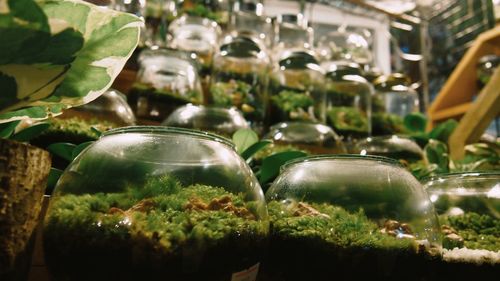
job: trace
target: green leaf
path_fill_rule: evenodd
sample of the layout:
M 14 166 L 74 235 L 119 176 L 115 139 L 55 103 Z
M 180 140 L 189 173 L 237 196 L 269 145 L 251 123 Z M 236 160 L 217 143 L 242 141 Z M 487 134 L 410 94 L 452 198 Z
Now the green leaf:
M 241 153 L 241 157 L 246 160 L 250 159 L 250 158 L 258 152 L 263 149 L 267 146 L 273 143 L 272 142 L 271 140 L 262 140 L 256 143 L 255 143 L 246 149 Z
M 94 132 L 97 136 L 97 138 L 101 137 L 103 132 L 96 127 L 95 126 L 91 126 L 91 128 L 90 128 L 92 132 Z
M 412 132 L 421 132 L 421 133 L 425 132 L 426 127 L 427 123 L 427 119 L 425 115 L 421 113 L 411 113 L 404 117 L 404 124 L 407 129 Z
M 440 141 L 433 139 L 431 139 L 425 147 L 424 150 L 424 157 L 425 161 L 429 164 L 436 164 L 438 168 L 437 171 L 439 173 L 445 173 L 449 172 L 449 161 L 450 161 L 448 153 L 448 149 L 446 144 Z
M 282 152 L 271 155 L 263 159 L 261 168 L 259 176 L 259 180 L 262 185 L 272 180 L 278 176 L 281 166 L 287 162 L 294 159 L 306 156 L 308 155 L 304 152 L 298 151 L 285 151 L 287 152 Z
M 243 152 L 251 146 L 259 141 L 258 135 L 252 130 L 250 129 L 240 129 L 234 133 L 232 137 L 232 139 L 236 147 L 237 152 L 241 155 Z
M 75 144 L 67 143 L 55 143 L 50 145 L 46 148 L 50 153 L 51 153 L 60 157 L 70 162 L 73 160 L 73 152 L 77 146 Z
M 20 122 L 21 121 L 14 121 L 12 122 L 0 124 L 0 138 L 9 138 L 14 132 L 17 126 Z
M 445 143 L 447 143 L 450 136 L 458 125 L 457 121 L 453 119 L 449 119 L 435 127 L 429 134 L 430 139 L 435 139 Z
M 73 159 L 71 161 L 75 159 L 83 150 L 93 143 L 95 142 L 93 141 L 88 141 L 90 142 L 85 142 L 80 144 L 73 149 L 71 158 Z
M 62 170 L 55 168 L 51 168 L 48 178 L 46 193 L 49 194 L 53 193 L 52 192 L 63 172 Z
M 22 142 L 27 142 L 34 138 L 38 136 L 51 126 L 50 125 L 49 123 L 38 123 L 36 124 L 31 126 L 11 136 L 10 139 Z

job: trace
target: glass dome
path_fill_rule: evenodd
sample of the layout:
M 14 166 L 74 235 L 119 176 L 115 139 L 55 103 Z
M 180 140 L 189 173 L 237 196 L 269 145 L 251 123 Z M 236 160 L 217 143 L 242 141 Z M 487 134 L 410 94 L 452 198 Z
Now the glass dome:
M 325 120 L 324 113 L 325 94 L 324 87 L 324 73 L 312 52 L 304 51 L 292 51 L 285 52 L 283 56 L 275 66 L 270 76 L 269 88 L 270 102 L 269 123 L 274 124 L 285 121 L 304 121 L 321 122 Z
M 188 103 L 201 104 L 204 100 L 200 80 L 198 76 L 195 62 L 190 58 L 188 54 L 181 51 L 162 49 L 151 50 L 144 50 L 139 57 L 140 68 L 135 82 L 129 94 L 129 103 L 135 112 L 138 118 L 148 119 L 158 121 L 162 121 L 172 112 L 178 107 Z
M 333 154 L 346 153 L 345 148 L 339 136 L 329 127 L 323 124 L 303 122 L 282 122 L 271 127 L 269 132 L 264 139 L 272 139 L 274 146 L 291 146 L 311 154 Z
M 375 280 L 397 280 L 403 276 L 405 280 L 426 280 L 426 274 L 432 274 L 427 267 L 440 257 L 440 240 L 439 227 L 433 206 L 424 190 L 418 181 L 396 161 L 384 157 L 351 155 L 335 156 L 324 155 L 305 158 L 292 161 L 283 166 L 280 174 L 266 193 L 269 215 L 271 220 L 269 270 L 271 275 L 283 275 L 286 280 L 331 280 L 332 275 L 341 280 L 363 280 L 369 277 Z
M 203 77 L 209 75 L 211 69 L 213 56 L 216 50 L 221 31 L 220 28 L 216 22 L 209 19 L 195 16 L 183 15 L 172 22 L 169 26 L 168 31 L 170 35 L 169 46 L 171 48 L 180 50 L 192 53 L 193 55 L 201 65 L 200 76 Z
M 371 135 L 371 123 L 372 101 L 373 88 L 361 75 L 361 70 L 358 64 L 347 61 L 331 61 L 321 64 L 326 72 L 326 109 L 327 123 L 332 126 L 336 132 L 350 140 Z
M 235 1 L 234 3 L 233 10 L 229 27 L 229 31 L 243 32 L 247 32 L 264 44 L 269 50 L 273 43 L 273 36 L 274 30 L 271 18 L 267 17 L 263 15 L 263 9 L 264 7 L 262 3 L 253 2 Z
M 44 224 L 44 244 L 46 261 L 51 274 L 57 280 L 163 280 L 167 277 L 171 280 L 230 280 L 248 269 L 257 268 L 263 254 L 268 228 L 267 212 L 263 194 L 259 184 L 248 165 L 236 152 L 228 140 L 211 134 L 185 129 L 162 127 L 128 127 L 107 132 L 99 140 L 88 147 L 65 170 L 57 184 Z
M 313 28 L 308 27 L 308 22 L 304 15 L 299 13 L 300 14 L 283 14 L 277 15 L 275 22 L 275 38 L 273 54 L 275 58 L 279 59 L 283 56 L 283 52 L 304 49 L 310 50 L 313 46 L 314 32 Z
M 178 108 L 161 124 L 165 126 L 180 127 L 194 129 L 211 132 L 225 136 L 230 137 L 239 129 L 247 128 L 249 127 L 248 123 L 243 116 L 242 113 L 235 108 L 223 108 L 188 104 L 188 105 Z
M 403 117 L 411 113 L 419 110 L 419 103 L 418 94 L 414 89 L 410 87 L 411 81 L 408 76 L 399 73 L 395 73 L 387 76 L 382 76 L 375 80 L 373 83 L 377 91 L 376 94 L 382 101 L 385 106 L 385 111 L 387 114 L 391 114 Z
M 500 266 L 500 171 L 494 172 L 475 172 L 448 174 L 422 180 L 439 217 L 443 239 L 443 248 L 447 249 L 443 253 L 444 262 L 439 269 L 440 274 L 451 280 L 493 280 L 497 278 Z
M 369 44 L 363 35 L 353 32 L 348 32 L 334 31 L 322 36 L 317 43 L 317 48 L 322 55 L 329 60 L 350 60 L 362 65 L 369 65 L 373 60 L 373 56 Z
M 353 152 L 363 155 L 374 155 L 383 156 L 398 160 L 403 160 L 409 162 L 415 162 L 423 159 L 423 151 L 417 143 L 408 137 L 393 135 L 391 136 L 387 136 L 371 137 L 361 140 L 354 144 Z
M 221 107 L 235 107 L 242 111 L 246 119 L 252 122 L 253 126 L 261 127 L 265 118 L 267 99 L 265 94 L 266 86 L 266 76 L 269 66 L 269 58 L 261 46 L 253 38 L 241 36 L 242 37 L 231 37 L 227 38 L 228 42 L 222 45 L 214 59 L 214 69 L 210 88 L 211 104 Z
M 126 96 L 117 90 L 110 89 L 93 101 L 82 106 L 74 107 L 64 111 L 62 118 L 68 118 L 77 117 L 86 120 L 93 120 L 106 122 L 111 124 L 115 127 L 134 125 L 136 121 L 134 114 L 127 102 Z

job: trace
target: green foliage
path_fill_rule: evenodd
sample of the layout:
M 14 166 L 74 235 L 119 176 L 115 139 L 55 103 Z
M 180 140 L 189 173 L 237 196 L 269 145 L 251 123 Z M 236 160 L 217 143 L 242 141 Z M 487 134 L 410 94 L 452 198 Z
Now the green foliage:
M 457 230 L 459 236 L 464 237 L 464 246 L 470 249 L 484 249 L 492 251 L 500 251 L 500 222 L 498 219 L 488 215 L 483 214 L 483 215 L 472 212 L 468 212 L 458 216 L 451 216 L 441 215 L 440 220 L 441 224 L 447 225 Z
M 399 134 L 403 134 L 407 132 L 405 125 L 402 118 L 397 115 L 384 113 L 382 112 L 376 112 L 378 113 L 373 113 L 372 118 L 372 129 L 373 135 L 386 135 Z
M 458 125 L 457 121 L 453 119 L 448 119 L 448 120 L 442 123 L 437 126 L 429 133 L 429 137 L 430 139 L 434 139 L 447 143 L 450 136 Z
M 412 250 L 414 241 L 410 239 L 398 239 L 379 232 L 379 227 L 368 219 L 362 209 L 355 213 L 350 213 L 340 207 L 327 204 L 320 204 L 312 203 L 310 206 L 328 217 L 322 216 L 308 216 L 310 215 L 298 216 L 294 215 L 294 210 L 285 204 L 275 201 L 268 202 L 268 209 L 271 221 L 272 235 L 276 237 L 317 240 L 323 241 L 325 247 L 332 246 L 335 248 L 347 248 L 352 247 L 408 250 Z
M 241 154 L 250 147 L 255 144 L 259 141 L 259 137 L 258 136 L 253 130 L 249 129 L 239 129 L 233 134 L 232 139 L 238 153 Z
M 53 191 L 57 183 L 63 172 L 62 170 L 52 167 L 49 174 L 47 184 L 46 190 L 46 194 L 52 194 Z
M 449 172 L 449 161 L 448 148 L 446 144 L 440 141 L 433 139 L 431 139 L 425 147 L 424 150 L 424 157 L 425 161 L 429 164 L 433 164 L 437 165 L 436 173 L 445 173 Z
M 314 105 L 314 100 L 309 96 L 302 92 L 298 92 L 289 90 L 283 90 L 277 95 L 271 96 L 271 100 L 281 111 L 286 112 L 294 112 L 300 109 L 307 111 L 307 108 Z
M 37 123 L 10 136 L 10 139 L 22 142 L 27 142 L 37 137 L 50 127 L 50 124 L 46 123 Z
M 281 152 L 273 154 L 267 157 L 262 160 L 262 165 L 258 174 L 257 174 L 259 181 L 262 185 L 267 183 L 276 178 L 279 174 L 281 166 L 287 162 L 291 160 L 307 156 L 307 153 L 300 151 L 284 151 L 286 152 Z
M 270 140 L 262 140 L 253 144 L 246 149 L 241 153 L 241 157 L 244 159 L 248 161 L 249 160 L 257 153 L 272 144 L 272 141 Z
M 138 43 L 140 19 L 130 14 L 99 8 L 94 5 L 81 1 L 69 0 L 0 0 L 0 4 L 7 12 L 0 14 L 0 87 L 3 91 L 0 101 L 0 123 L 23 119 L 41 119 L 60 114 L 62 109 L 83 104 L 96 98 L 109 87 Z
M 350 107 L 334 107 L 329 109 L 327 113 L 328 120 L 332 125 L 335 129 L 341 132 L 349 132 L 364 133 L 368 132 L 368 121 L 366 117 L 362 115 L 362 114 L 358 109 Z
M 217 245 L 218 241 L 235 236 L 251 238 L 264 235 L 266 230 L 265 223 L 252 219 L 239 216 L 233 212 L 225 210 L 192 210 L 186 207 L 193 198 L 200 200 L 206 204 L 217 198 L 229 197 L 234 207 L 251 209 L 250 203 L 245 203 L 243 194 L 233 194 L 221 188 L 202 185 L 181 186 L 175 179 L 168 176 L 164 176 L 156 178 L 150 178 L 143 187 L 139 186 L 131 186 L 121 193 L 70 195 L 55 197 L 47 218 L 44 235 L 53 248 L 55 244 L 59 251 L 69 251 L 72 245 L 63 243 L 78 237 L 90 247 L 101 240 L 117 242 L 124 238 L 133 245 L 140 247 L 142 240 L 155 245 L 155 251 L 175 255 L 179 253 L 178 249 L 188 246 L 194 246 L 203 247 L 209 245 Z M 110 213 L 111 208 L 126 210 L 138 205 L 148 199 L 152 207 L 149 211 L 137 210 L 133 211 Z M 98 223 L 99 227 L 90 226 Z
M 14 132 L 17 126 L 19 125 L 20 121 L 13 121 L 11 122 L 0 124 L 0 138 L 9 138 Z
M 236 106 L 238 107 L 243 104 L 251 104 L 253 98 L 251 85 L 239 80 L 232 79 L 227 82 L 218 82 L 214 83 L 210 89 L 214 105 L 218 106 L 227 107 Z
M 427 119 L 425 115 L 421 113 L 417 112 L 419 113 L 411 113 L 405 116 L 403 121 L 406 128 L 408 130 L 413 133 L 425 133 L 425 131 L 427 124 Z

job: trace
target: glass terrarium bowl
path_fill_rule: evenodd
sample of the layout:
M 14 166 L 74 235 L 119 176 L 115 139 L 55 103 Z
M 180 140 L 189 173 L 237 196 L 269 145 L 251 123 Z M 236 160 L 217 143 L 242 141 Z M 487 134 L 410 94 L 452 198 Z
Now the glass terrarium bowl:
M 426 274 L 430 274 L 428 267 L 438 259 L 441 245 L 439 227 L 433 206 L 424 190 L 418 181 L 396 161 L 385 157 L 350 155 L 341 155 L 335 156 L 325 155 L 305 158 L 292 161 L 283 166 L 280 174 L 266 193 L 271 224 L 270 240 L 269 275 L 282 277 L 286 280 L 334 280 L 362 280 L 398 280 L 404 276 L 404 280 L 426 280 Z
M 259 40 L 269 50 L 272 46 L 274 29 L 271 18 L 267 17 L 263 15 L 263 9 L 264 7 L 262 3 L 252 2 L 234 1 L 233 10 L 228 30 L 232 32 L 247 32 Z
M 208 76 L 211 70 L 213 56 L 216 50 L 220 35 L 220 28 L 216 22 L 209 19 L 195 16 L 183 15 L 172 22 L 169 26 L 168 30 L 170 39 L 168 45 L 171 48 L 192 53 L 201 66 L 199 72 L 201 77 L 205 77 Z
M 242 113 L 235 108 L 223 108 L 208 106 L 204 106 L 188 104 L 188 105 L 179 108 L 170 115 L 161 125 L 173 127 L 180 127 L 205 131 L 214 133 L 228 137 L 230 137 L 239 129 L 248 128 L 249 126 Z
M 282 122 L 271 127 L 265 138 L 273 141 L 273 149 L 280 150 L 280 147 L 290 147 L 290 149 L 294 149 L 304 151 L 310 154 L 335 154 L 346 153 L 346 150 L 339 136 L 329 127 L 325 125 L 317 123 L 301 122 Z
M 261 45 L 251 37 L 240 36 L 226 38 L 228 42 L 222 45 L 214 58 L 214 70 L 211 78 L 210 95 L 210 103 L 216 106 L 229 108 L 235 107 L 242 111 L 246 119 L 252 122 L 253 127 L 262 127 L 265 118 L 267 99 L 265 94 L 266 90 L 266 75 L 270 66 L 269 58 Z
M 334 31 L 322 36 L 319 40 L 317 46 L 318 51 L 328 60 L 349 60 L 362 65 L 369 65 L 373 60 L 373 55 L 367 41 L 363 35 L 353 32 L 346 32 Z
M 405 74 L 395 73 L 387 76 L 382 76 L 376 79 L 373 83 L 376 90 L 376 97 L 381 100 L 381 101 L 384 106 L 385 113 L 398 116 L 402 118 L 411 113 L 419 110 L 419 103 L 418 94 L 414 89 L 410 87 L 411 81 Z
M 371 123 L 372 101 L 373 88 L 361 75 L 361 70 L 358 64 L 347 61 L 331 61 L 321 64 L 326 72 L 326 102 L 325 106 L 326 110 L 327 122 L 335 131 L 349 140 L 370 136 L 371 134 Z
M 313 46 L 314 32 L 312 28 L 308 26 L 308 22 L 304 15 L 299 13 L 300 14 L 281 14 L 276 17 L 275 26 L 275 38 L 273 56 L 277 60 L 281 59 L 284 52 L 291 50 L 302 49 L 306 49 L 310 50 Z
M 239 273 L 255 266 L 261 261 L 268 229 L 267 212 L 263 194 L 259 184 L 248 165 L 236 152 L 231 142 L 221 137 L 198 131 L 176 128 L 143 126 L 123 128 L 107 132 L 97 141 L 84 150 L 63 173 L 55 189 L 44 224 L 44 245 L 46 261 L 51 274 L 57 280 L 201 280 L 229 280 Z
M 325 96 L 324 85 L 325 81 L 324 77 L 324 73 L 317 61 L 313 52 L 305 51 L 286 51 L 275 66 L 270 76 L 268 95 L 270 96 L 270 107 L 268 120 L 269 124 L 274 124 L 286 121 L 298 121 L 323 122 L 325 118 L 324 113 Z
M 135 125 L 136 121 L 133 111 L 128 104 L 126 96 L 117 90 L 110 89 L 93 101 L 84 105 L 65 110 L 61 118 L 71 118 L 75 117 L 95 123 L 100 121 L 101 122 L 108 123 L 114 127 Z
M 139 118 L 157 121 L 162 121 L 172 112 L 178 107 L 188 103 L 201 104 L 204 102 L 200 79 L 199 79 L 195 62 L 190 58 L 188 54 L 181 51 L 162 49 L 151 50 L 144 50 L 139 57 L 140 68 L 135 82 L 128 96 L 128 100 L 136 115 Z
M 402 136 L 393 135 L 387 136 L 370 137 L 359 141 L 355 143 L 352 152 L 363 155 L 374 155 L 383 156 L 397 160 L 402 160 L 409 163 L 417 162 L 423 159 L 423 151 L 417 143 L 410 138 Z
M 447 249 L 443 255 L 444 260 L 450 264 L 442 268 L 446 275 L 451 278 L 456 276 L 461 280 L 492 280 L 497 278 L 500 268 L 500 171 L 494 172 L 475 172 L 448 174 L 432 177 L 423 181 L 427 191 L 439 217 L 443 239 L 443 248 Z
M 491 77 L 496 69 L 500 63 L 500 56 L 498 55 L 488 55 L 480 58 L 477 64 L 477 79 L 478 89 L 482 89 L 490 80 Z

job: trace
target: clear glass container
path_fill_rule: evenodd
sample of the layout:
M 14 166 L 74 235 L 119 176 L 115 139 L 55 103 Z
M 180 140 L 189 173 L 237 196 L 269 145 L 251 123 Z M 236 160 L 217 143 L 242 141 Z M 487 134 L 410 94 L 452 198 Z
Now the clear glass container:
M 354 144 L 353 153 L 357 153 L 363 155 L 375 155 L 382 156 L 411 163 L 423 160 L 424 156 L 424 152 L 416 142 L 410 138 L 402 136 L 391 135 L 393 136 L 388 136 L 370 137 L 359 141 Z
M 102 122 L 107 123 L 113 127 L 117 127 L 135 125 L 136 121 L 133 111 L 127 102 L 127 97 L 122 93 L 114 89 L 110 89 L 93 101 L 84 105 L 67 109 L 60 117 L 66 119 L 76 117 L 81 119 L 90 121 L 91 123 Z
M 187 53 L 180 51 L 162 49 L 150 50 L 144 50 L 139 57 L 140 68 L 135 82 L 128 96 L 129 103 L 138 118 L 158 121 L 162 121 L 172 112 L 178 107 L 189 103 L 202 104 L 204 99 L 195 61 L 192 60 Z
M 223 26 L 227 24 L 229 20 L 229 15 L 232 1 L 228 0 L 179 0 L 182 12 L 192 16 L 202 17 L 207 18 L 214 21 Z
M 167 40 L 167 31 L 168 25 L 178 16 L 177 4 L 175 0 L 147 0 L 146 4 L 145 15 L 145 30 L 143 31 L 144 43 L 147 47 L 167 47 L 166 38 Z
M 275 38 L 273 56 L 278 60 L 282 57 L 284 52 L 291 50 L 304 49 L 309 50 L 313 47 L 314 31 L 311 27 L 308 27 L 308 20 L 303 16 L 305 15 L 298 13 L 300 14 L 281 14 L 276 17 L 275 26 Z
M 332 276 L 339 280 L 400 280 L 426 280 L 427 274 L 433 274 L 427 267 L 440 257 L 440 241 L 439 225 L 432 204 L 420 183 L 396 161 L 384 157 L 351 155 L 335 156 L 324 155 L 304 158 L 289 162 L 282 167 L 281 173 L 266 193 L 269 215 L 271 220 L 269 270 L 271 276 L 283 276 L 285 280 L 332 280 Z
M 444 276 L 450 280 L 492 280 L 497 279 L 500 268 L 500 171 L 492 172 L 472 172 L 441 175 L 422 180 L 439 217 L 443 239 L 443 246 L 445 250 L 443 254 L 444 263 L 438 268 L 440 275 Z
M 248 165 L 236 152 L 231 142 L 218 136 L 198 131 L 176 128 L 143 126 L 119 129 L 107 132 L 97 141 L 85 149 L 64 172 L 57 184 L 44 223 L 44 245 L 46 262 L 52 276 L 57 280 L 229 280 L 247 269 L 258 269 L 266 243 L 268 228 L 267 212 L 263 193 L 258 182 Z
M 371 121 L 372 103 L 373 87 L 361 75 L 361 70 L 358 64 L 347 61 L 331 61 L 321 64 L 326 72 L 326 110 L 327 122 L 335 131 L 349 140 L 370 136 L 371 134 Z
M 271 127 L 270 130 L 264 138 L 273 140 L 273 146 L 278 147 L 282 146 L 283 147 L 289 146 L 299 150 L 308 152 L 310 154 L 334 154 L 347 153 L 340 137 L 329 127 L 325 125 L 317 123 L 301 122 L 282 122 Z
M 228 137 L 231 137 L 238 129 L 249 128 L 249 124 L 240 111 L 235 108 L 223 108 L 208 106 L 204 106 L 188 104 L 175 110 L 161 125 L 175 127 L 180 127 L 205 131 L 214 133 Z
M 235 1 L 233 7 L 230 24 L 228 29 L 231 33 L 236 32 L 244 32 L 261 41 L 264 46 L 268 49 L 272 48 L 274 37 L 274 27 L 271 18 L 263 15 L 264 4 L 256 2 Z
M 387 76 L 381 76 L 373 82 L 376 90 L 376 96 L 380 98 L 385 106 L 385 113 L 403 117 L 413 112 L 417 112 L 419 109 L 419 103 L 418 94 L 414 89 L 410 87 L 411 81 L 408 76 L 398 73 L 394 73 Z
M 305 51 L 286 51 L 275 66 L 270 76 L 269 89 L 268 93 L 270 97 L 270 107 L 268 120 L 269 124 L 274 124 L 285 121 L 300 121 L 323 122 L 325 118 L 324 108 L 325 102 L 325 95 L 324 84 L 325 82 L 323 69 L 319 65 L 315 57 L 313 52 Z
M 221 107 L 235 107 L 242 111 L 246 119 L 252 122 L 252 126 L 260 126 L 264 121 L 267 108 L 266 85 L 267 80 L 266 78 L 269 68 L 269 58 L 261 45 L 252 38 L 242 36 L 240 37 L 230 37 L 227 43 L 223 44 L 214 59 L 214 71 L 212 75 L 210 90 L 210 104 Z
M 209 75 L 211 71 L 213 55 L 216 52 L 219 39 L 221 33 L 220 28 L 216 22 L 206 18 L 194 16 L 184 15 L 171 22 L 168 29 L 170 39 L 168 44 L 170 48 L 190 52 L 194 58 L 198 61 L 201 66 L 199 72 L 201 77 L 205 77 Z
M 349 60 L 362 65 L 370 65 L 373 61 L 373 56 L 368 43 L 364 36 L 358 33 L 342 31 L 333 31 L 321 37 L 317 44 L 317 48 L 323 56 L 329 60 Z
M 488 55 L 480 58 L 477 64 L 477 79 L 478 89 L 482 89 L 489 81 L 494 72 L 500 63 L 500 56 L 498 55 Z

